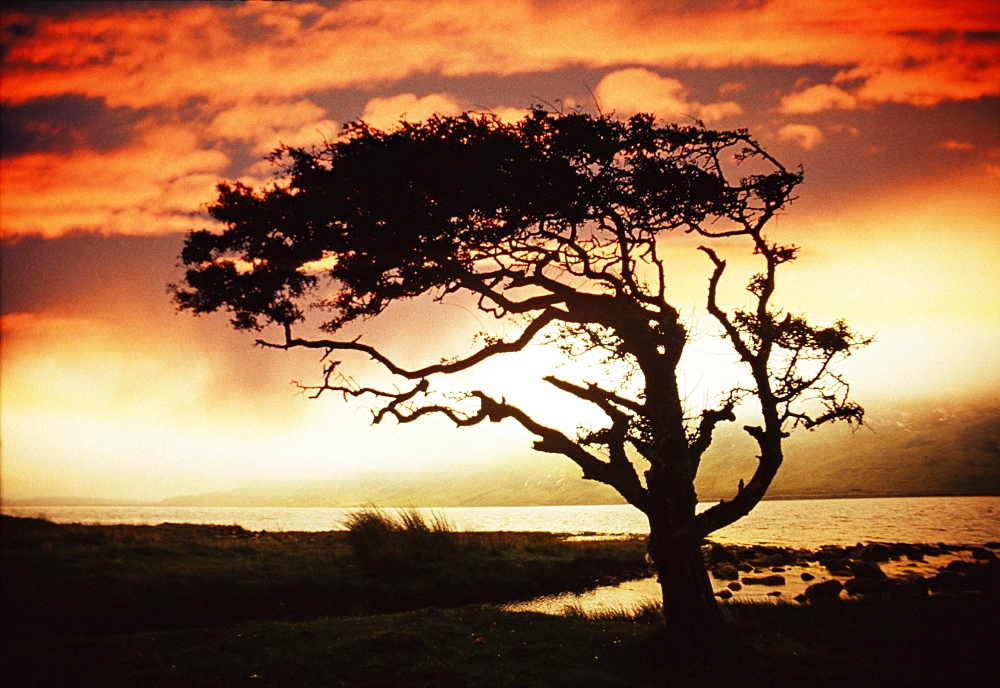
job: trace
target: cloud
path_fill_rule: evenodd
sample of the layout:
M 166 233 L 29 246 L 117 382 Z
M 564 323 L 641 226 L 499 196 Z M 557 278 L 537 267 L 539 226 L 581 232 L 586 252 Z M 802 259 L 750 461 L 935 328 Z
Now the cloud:
M 604 77 L 594 91 L 602 109 L 626 116 L 640 112 L 651 112 L 661 117 L 676 120 L 692 118 L 712 123 L 728 116 L 742 114 L 742 108 L 736 103 L 728 101 L 708 104 L 703 104 L 688 99 L 688 93 L 683 84 L 675 78 L 663 77 L 650 70 L 639 68 L 630 68 L 612 72 Z
M 374 127 L 381 129 L 392 129 L 403 120 L 413 122 L 422 121 L 436 114 L 449 116 L 460 114 L 467 109 L 463 104 L 444 94 L 435 93 L 419 98 L 410 92 L 387 98 L 376 98 L 369 101 L 365 107 L 361 119 Z
M 185 127 L 147 122 L 142 125 L 136 141 L 131 145 L 110 151 L 79 150 L 69 154 L 41 152 L 0 159 L 0 195 L 4 200 L 1 211 L 3 235 L 36 234 L 44 236 L 59 236 L 73 230 L 128 234 L 158 234 L 189 229 L 193 216 L 212 193 L 230 159 L 222 151 L 205 149 L 199 143 L 195 134 Z
M 780 113 L 793 115 L 800 114 L 812 114 L 831 109 L 855 109 L 858 105 L 857 99 L 849 93 L 836 86 L 828 84 L 818 84 L 804 90 L 783 97 L 779 107 Z
M 135 110 L 127 107 L 107 108 L 101 99 L 67 95 L 36 99 L 19 105 L 0 105 L 2 151 L 4 156 L 15 156 L 30 152 L 48 151 L 64 153 L 83 148 L 105 151 L 122 146 L 123 142 L 131 138 L 136 124 L 152 114 L 147 110 Z
M 934 148 L 953 151 L 970 151 L 975 150 L 975 145 L 966 141 L 950 140 L 946 140 L 937 144 Z
M 822 132 L 817 126 L 809 124 L 793 124 L 784 125 L 779 131 L 778 136 L 779 140 L 794 142 L 802 148 L 806 150 L 811 150 L 815 148 L 824 140 L 824 136 Z
M 988 3 L 885 0 L 875 6 L 845 2 L 821 13 L 803 0 L 669 4 L 655 0 L 605 0 L 571 5 L 555 0 L 513 0 L 504 3 L 398 0 L 392 3 L 361 0 L 348 3 L 198 3 L 86 4 L 3 14 L 6 53 L 3 58 L 4 146 L 0 184 L 4 236 L 33 233 L 55 236 L 75 229 L 136 234 L 186 230 L 220 177 L 267 180 L 267 165 L 250 166 L 247 155 L 259 159 L 279 144 L 304 145 L 337 135 L 339 128 L 327 108 L 341 95 L 354 106 L 342 117 L 362 116 L 380 127 L 437 113 L 454 114 L 478 100 L 440 91 L 440 78 L 537 74 L 554 69 L 611 69 L 595 88 L 605 110 L 623 115 L 646 109 L 674 119 L 700 118 L 710 124 L 741 113 L 741 105 L 725 98 L 745 82 L 729 81 L 719 89 L 719 102 L 701 102 L 665 70 L 774 65 L 824 65 L 839 70 L 833 83 L 816 85 L 786 96 L 779 107 L 785 115 L 801 115 L 886 101 L 927 104 L 1000 92 L 996 43 L 986 31 L 995 23 Z M 820 144 L 823 133 L 792 124 L 782 135 L 806 148 Z M 502 118 L 519 119 L 525 111 L 491 98 Z M 438 79 L 419 96 L 412 83 L 394 89 L 402 79 Z
M 1000 61 L 997 49 L 981 55 L 966 55 L 965 59 L 940 57 L 912 66 L 891 65 L 881 66 L 868 64 L 840 73 L 836 78 L 841 81 L 862 80 L 856 96 L 863 101 L 905 103 L 921 107 L 929 107 L 944 101 L 971 100 L 986 96 L 1000 96 Z
M 339 130 L 338 124 L 326 117 L 326 110 L 308 99 L 289 101 L 273 101 L 253 99 L 237 102 L 218 113 L 210 122 L 204 133 L 207 138 L 216 137 L 243 142 L 250 145 L 253 153 L 267 155 L 280 145 L 301 146 L 316 142 L 320 138 L 334 139 Z
M 12 15 L 7 25 L 30 22 L 34 29 L 7 36 L 10 48 L 4 59 L 4 101 L 15 103 L 66 93 L 102 98 L 109 104 L 136 107 L 176 104 L 198 98 L 237 100 L 252 98 L 291 100 L 319 90 L 387 83 L 422 74 L 458 77 L 540 72 L 578 64 L 598 68 L 629 64 L 658 68 L 825 64 L 843 66 L 837 83 L 860 82 L 855 96 L 864 101 L 925 104 L 1000 94 L 995 5 L 989 0 L 941 3 L 936 0 L 887 0 L 877 3 L 834 2 L 820 6 L 805 0 L 775 0 L 765 3 L 717 3 L 698 12 L 653 0 L 605 0 L 586 4 L 521 0 L 494 2 L 362 0 L 325 6 L 309 3 L 268 3 L 266 13 L 257 3 L 175 5 L 110 12 L 104 9 L 66 16 Z

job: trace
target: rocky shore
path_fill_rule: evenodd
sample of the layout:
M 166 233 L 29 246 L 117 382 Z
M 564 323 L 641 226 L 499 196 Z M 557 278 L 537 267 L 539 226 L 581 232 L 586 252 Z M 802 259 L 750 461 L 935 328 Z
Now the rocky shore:
M 751 600 L 764 598 L 791 599 L 803 604 L 820 604 L 850 596 L 883 595 L 974 594 L 1000 591 L 1000 542 L 989 542 L 983 546 L 868 543 L 848 547 L 824 546 L 814 550 L 757 545 L 745 546 L 713 544 L 705 548 L 705 556 L 719 599 Z

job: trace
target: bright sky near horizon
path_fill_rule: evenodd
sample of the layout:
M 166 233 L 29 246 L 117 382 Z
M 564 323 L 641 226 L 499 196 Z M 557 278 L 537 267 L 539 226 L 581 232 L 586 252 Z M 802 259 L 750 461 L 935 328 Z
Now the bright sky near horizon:
M 535 104 L 623 115 L 645 110 L 671 121 L 701 120 L 713 128 L 748 128 L 780 161 L 806 170 L 799 197 L 775 223 L 775 233 L 803 249 L 779 284 L 781 305 L 821 322 L 841 318 L 878 341 L 842 367 L 858 399 L 875 413 L 881 403 L 992 394 L 1000 381 L 1000 8 L 994 0 L 874 0 L 867 2 L 792 0 L 357 0 L 349 2 L 161 2 L 19 3 L 2 9 L 0 200 L 2 341 L 0 389 L 0 473 L 3 499 L 58 496 L 152 499 L 233 488 L 257 480 L 323 477 L 358 468 L 494 458 L 528 451 L 530 437 L 512 425 L 459 431 L 443 421 L 371 428 L 367 409 L 334 399 L 306 400 L 288 383 L 317 376 L 316 355 L 254 349 L 251 338 L 228 331 L 224 317 L 195 318 L 174 313 L 164 285 L 180 277 L 177 261 L 185 230 L 210 226 L 204 208 L 222 178 L 260 184 L 271 179 L 265 156 L 279 144 L 304 145 L 335 138 L 345 122 L 362 118 L 377 126 L 472 110 L 516 117 Z M 435 361 L 478 329 L 483 316 L 459 305 L 431 309 L 421 304 L 397 312 L 372 335 L 404 358 Z M 709 272 L 704 256 L 680 259 L 674 272 L 679 302 L 699 305 Z M 691 359 L 690 395 L 716 372 L 712 353 Z M 510 367 L 499 363 L 476 383 L 502 385 Z M 539 352 L 527 366 L 544 375 L 552 362 Z

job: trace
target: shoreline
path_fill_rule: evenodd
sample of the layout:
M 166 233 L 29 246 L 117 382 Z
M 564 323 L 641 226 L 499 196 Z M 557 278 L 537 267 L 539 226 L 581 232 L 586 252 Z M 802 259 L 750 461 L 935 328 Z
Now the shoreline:
M 1000 541 L 981 545 L 965 545 L 890 543 L 859 543 L 852 547 L 824 546 L 817 549 L 774 547 L 763 545 L 739 546 L 710 543 L 703 546 L 714 595 L 723 602 L 819 604 L 869 596 L 902 596 L 911 598 L 939 594 L 976 594 L 1000 591 Z M 577 613 L 586 616 L 635 611 L 659 602 L 659 585 L 654 575 L 646 578 L 617 582 L 580 593 L 569 592 L 501 606 L 507 611 L 555 614 Z
M 0 499 L 0 509 L 55 508 L 193 508 L 226 509 L 355 509 L 370 506 L 365 502 L 326 504 L 292 504 L 279 502 L 258 504 L 210 504 L 193 501 L 189 503 L 176 502 L 177 496 L 154 501 L 124 499 L 68 497 L 30 497 L 28 498 Z M 952 493 L 936 491 L 916 493 L 887 491 L 876 493 L 779 493 L 766 495 L 762 501 L 809 501 L 875 499 L 940 498 L 985 497 L 1000 497 L 1000 491 L 965 491 Z M 532 502 L 493 504 L 470 504 L 463 502 L 444 504 L 380 504 L 381 508 L 396 509 L 416 508 L 425 509 L 481 508 L 531 507 L 622 506 L 627 503 L 622 500 L 611 502 L 592 502 L 540 503 Z M 699 501 L 705 504 L 713 504 L 727 497 L 712 495 L 703 497 Z
M 743 519 L 711 535 L 715 541 L 737 545 L 761 544 L 815 548 L 826 544 L 849 545 L 865 542 L 977 543 L 1000 539 L 1000 497 L 962 496 L 808 500 L 768 500 Z M 276 532 L 319 532 L 342 529 L 356 508 L 158 507 L 1 507 L 0 513 L 16 516 L 41 517 L 60 523 L 156 525 L 165 521 L 224 525 L 237 524 L 250 530 Z M 511 531 L 586 534 L 648 534 L 648 522 L 643 514 L 630 505 L 576 505 L 572 506 L 463 507 L 417 508 L 428 520 L 446 520 L 454 530 L 477 532 Z M 385 507 L 388 512 L 408 511 Z
M 503 600 L 531 599 L 558 590 L 635 585 L 649 575 L 644 544 L 636 537 L 616 542 L 575 542 L 543 533 L 452 534 L 450 546 L 430 549 L 419 535 L 413 557 L 390 548 L 365 558 L 352 551 L 347 531 L 253 532 L 238 526 L 199 525 L 101 526 L 69 525 L 3 516 L 0 618 L 5 644 L 0 680 L 3 685 L 271 685 L 434 686 L 615 685 L 662 688 L 658 644 L 663 624 L 655 605 L 635 613 L 621 607 L 589 616 L 573 608 L 550 614 L 506 612 Z M 954 545 L 875 544 L 807 550 L 764 546 L 705 545 L 714 588 L 735 594 L 721 605 L 744 649 L 692 664 L 687 674 L 671 673 L 671 686 L 724 685 L 736 675 L 745 686 L 807 685 L 987 685 L 1000 667 L 997 649 L 1000 564 L 994 549 Z M 833 597 L 789 603 L 793 585 L 825 583 L 839 572 L 850 572 Z M 901 580 L 909 568 L 926 583 L 908 589 L 887 581 Z M 745 601 L 729 587 L 735 583 L 769 602 Z M 844 592 L 848 580 L 870 580 L 869 589 Z M 749 580 L 784 575 L 784 585 L 750 584 Z M 978 549 L 988 550 L 993 559 L 975 559 Z M 874 579 L 876 565 L 887 578 Z
M 980 543 L 915 543 L 867 541 L 849 545 L 822 545 L 818 547 L 796 547 L 762 544 L 751 545 L 716 542 L 709 538 L 703 541 L 702 550 L 716 598 L 735 602 L 794 601 L 799 603 L 871 595 L 1000 592 L 1000 540 Z M 35 524 L 57 532 L 70 530 L 151 533 L 170 530 L 184 532 L 218 541 L 252 542 L 264 538 L 279 537 L 286 540 L 311 542 L 317 538 L 346 536 L 347 530 L 307 531 L 252 530 L 236 525 L 163 522 L 155 525 L 57 523 L 44 518 L 1 515 L 0 524 Z M 565 592 L 521 602 L 501 604 L 504 609 L 556 613 L 563 608 L 626 609 L 642 605 L 643 600 L 660 595 L 654 572 L 648 577 L 607 578 L 584 592 Z M 642 541 L 646 536 L 639 534 L 616 535 L 537 531 L 452 531 L 457 537 L 524 536 L 548 537 L 569 543 L 586 542 Z

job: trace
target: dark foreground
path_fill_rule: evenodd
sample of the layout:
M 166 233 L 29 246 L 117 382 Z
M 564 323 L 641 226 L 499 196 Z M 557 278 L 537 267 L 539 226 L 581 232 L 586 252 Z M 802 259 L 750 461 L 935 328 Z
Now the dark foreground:
M 504 612 L 484 603 L 547 592 L 563 578 L 562 590 L 642 573 L 640 542 L 572 543 L 547 534 L 492 534 L 455 543 L 458 535 L 426 537 L 417 555 L 396 543 L 375 553 L 346 534 L 253 534 L 231 529 L 189 526 L 123 527 L 57 526 L 38 521 L 3 518 L 2 656 L 0 686 L 777 686 L 796 685 L 833 686 L 995 686 L 1000 670 L 1000 605 L 996 589 L 842 596 L 832 600 L 798 603 L 725 605 L 736 633 L 733 646 L 694 660 L 672 656 L 659 641 L 660 621 L 655 611 L 597 619 Z M 402 595 L 394 588 L 410 580 Z

